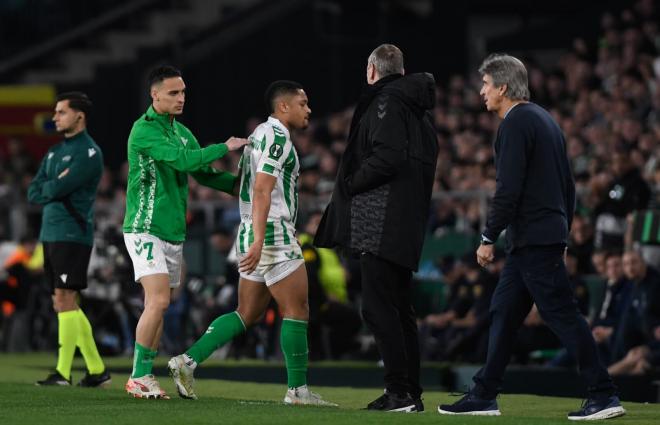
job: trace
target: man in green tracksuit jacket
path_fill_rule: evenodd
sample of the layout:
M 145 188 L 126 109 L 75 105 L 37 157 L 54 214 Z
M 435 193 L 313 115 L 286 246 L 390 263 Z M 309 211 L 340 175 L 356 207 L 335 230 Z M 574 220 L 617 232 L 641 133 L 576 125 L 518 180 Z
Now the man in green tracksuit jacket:
M 29 187 L 28 201 L 43 205 L 43 211 L 40 238 L 44 246 L 44 271 L 53 291 L 53 305 L 58 317 L 58 333 L 59 345 L 57 369 L 45 379 L 36 383 L 40 385 L 71 385 L 71 368 L 76 346 L 80 349 L 89 371 L 79 383 L 80 386 L 93 387 L 108 383 L 110 379 L 95 344 L 90 323 L 78 305 L 77 298 L 78 292 L 87 287 L 87 271 L 93 244 L 93 208 L 97 187 L 103 171 L 103 158 L 101 150 L 87 132 L 86 123 L 92 104 L 88 97 L 80 92 L 71 92 L 58 95 L 53 120 L 57 129 L 66 139 L 49 149 Z
M 176 120 L 174 116 L 182 114 L 185 101 L 185 85 L 179 70 L 170 66 L 163 66 L 152 71 L 149 76 L 152 104 L 148 109 L 134 124 L 128 139 L 128 160 L 129 164 L 128 185 L 126 193 L 126 212 L 123 228 L 125 242 L 133 263 L 136 281 L 143 286 L 145 297 L 145 308 L 137 324 L 133 371 L 125 387 L 130 395 L 140 398 L 168 398 L 151 372 L 162 332 L 164 313 L 170 302 L 170 289 L 180 285 L 182 258 L 182 244 L 185 239 L 186 227 L 185 219 L 188 193 L 188 174 L 196 179 L 200 184 L 229 193 L 235 193 L 237 177 L 231 174 L 213 169 L 209 164 L 222 157 L 229 151 L 240 149 L 246 144 L 247 140 L 232 137 L 222 144 L 214 144 L 202 149 L 190 130 Z

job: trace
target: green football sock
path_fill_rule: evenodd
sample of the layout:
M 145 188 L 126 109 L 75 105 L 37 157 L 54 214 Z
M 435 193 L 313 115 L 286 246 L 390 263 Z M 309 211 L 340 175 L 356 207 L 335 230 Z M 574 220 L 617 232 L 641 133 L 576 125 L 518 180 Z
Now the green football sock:
M 131 376 L 133 378 L 139 378 L 152 373 L 153 361 L 157 353 L 149 348 L 143 346 L 136 342 L 135 345 L 133 368 Z
M 77 310 L 58 313 L 58 340 L 59 344 L 58 359 L 56 370 L 65 378 L 70 380 L 72 364 L 79 332 L 78 317 Z
M 236 311 L 223 315 L 217 318 L 211 323 L 206 331 L 186 352 L 198 365 L 206 360 L 214 351 L 228 342 L 238 335 L 244 332 L 246 328 L 239 314 Z
M 284 318 L 282 324 L 280 338 L 281 348 L 284 355 L 287 369 L 288 388 L 294 388 L 306 385 L 307 368 L 308 360 L 308 353 L 307 330 L 308 324 L 306 321 Z
M 91 324 L 83 311 L 80 308 L 77 312 L 79 329 L 77 344 L 87 366 L 88 372 L 91 374 L 100 374 L 106 369 L 97 348 L 94 339 Z

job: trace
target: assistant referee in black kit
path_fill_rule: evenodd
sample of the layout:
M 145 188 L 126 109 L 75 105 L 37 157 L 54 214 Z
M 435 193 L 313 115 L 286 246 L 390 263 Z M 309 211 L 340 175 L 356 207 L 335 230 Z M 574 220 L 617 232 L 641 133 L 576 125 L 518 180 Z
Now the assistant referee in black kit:
M 485 266 L 493 261 L 493 245 L 505 228 L 507 259 L 492 299 L 490 310 L 491 321 L 486 364 L 474 377 L 475 386 L 462 399 L 451 405 L 439 405 L 438 412 L 444 414 L 501 415 L 495 398 L 501 390 L 504 372 L 519 328 L 535 302 L 543 319 L 578 363 L 580 375 L 588 385 L 588 398 L 580 410 L 568 414 L 568 419 L 576 420 L 612 418 L 624 414 L 610 377 L 598 358 L 595 344 L 587 323 L 579 313 L 568 278 L 563 258 L 575 206 L 575 187 L 566 151 L 566 144 L 562 131 L 549 113 L 529 100 L 527 71 L 522 62 L 513 56 L 494 54 L 485 59 L 479 69 L 483 83 L 481 92 L 488 110 L 496 113 L 502 120 L 495 140 L 496 190 L 477 254 L 479 265 Z

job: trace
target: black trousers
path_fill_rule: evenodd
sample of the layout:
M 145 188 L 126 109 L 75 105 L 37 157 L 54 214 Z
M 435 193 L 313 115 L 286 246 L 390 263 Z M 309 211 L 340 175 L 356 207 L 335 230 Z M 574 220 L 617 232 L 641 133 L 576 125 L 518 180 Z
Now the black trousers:
M 616 390 L 607 371 L 600 361 L 594 340 L 586 322 L 579 312 L 570 284 L 563 260 L 563 245 L 527 247 L 516 250 L 509 254 L 493 296 L 490 309 L 491 321 L 487 359 L 485 364 L 473 378 L 476 385 L 474 391 L 482 398 L 493 399 L 501 390 L 503 376 L 514 346 L 517 332 L 535 302 L 545 323 L 558 337 L 578 366 L 580 375 L 586 382 L 590 397 L 601 398 L 614 394 Z
M 407 393 L 414 397 L 419 397 L 423 391 L 419 383 L 420 369 L 420 356 L 418 334 L 415 314 L 412 304 L 412 271 L 371 254 L 365 252 L 360 258 L 362 281 L 362 315 L 367 326 L 374 335 L 379 352 L 383 359 L 385 371 L 385 387 L 388 391 L 400 394 Z

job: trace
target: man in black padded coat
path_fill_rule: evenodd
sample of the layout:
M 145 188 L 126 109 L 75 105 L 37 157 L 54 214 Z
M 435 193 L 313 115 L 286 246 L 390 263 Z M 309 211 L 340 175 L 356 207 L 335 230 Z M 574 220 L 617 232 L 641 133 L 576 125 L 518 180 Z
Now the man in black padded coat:
M 373 51 L 367 61 L 367 85 L 359 100 L 351 124 L 347 147 L 342 157 L 331 202 L 324 213 L 315 238 L 315 245 L 321 247 L 340 247 L 346 252 L 359 254 L 362 279 L 362 313 L 367 326 L 373 333 L 385 367 L 385 393 L 366 407 L 371 410 L 412 412 L 423 410 L 419 380 L 419 348 L 415 315 L 411 302 L 411 286 L 412 272 L 417 270 L 426 228 L 438 150 L 435 130 L 428 111 L 433 109 L 435 101 L 435 84 L 432 75 L 424 73 L 404 75 L 403 54 L 395 45 L 383 44 Z

